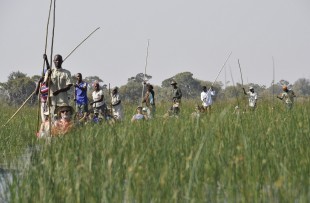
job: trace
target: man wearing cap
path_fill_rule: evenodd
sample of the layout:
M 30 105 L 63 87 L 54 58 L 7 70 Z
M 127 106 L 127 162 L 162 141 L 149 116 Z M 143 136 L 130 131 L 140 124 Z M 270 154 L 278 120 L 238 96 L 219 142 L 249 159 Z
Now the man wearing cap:
M 254 92 L 254 88 L 251 86 L 250 85 L 249 90 L 247 93 L 243 87 L 243 91 L 246 96 L 247 94 L 249 98 L 249 106 L 251 110 L 255 110 L 257 103 L 257 97 L 258 97 L 256 92 Z
M 180 106 L 179 108 L 181 102 L 182 94 L 181 90 L 178 86 L 177 88 L 177 82 L 174 80 L 172 80 L 171 83 L 170 83 L 173 89 L 172 90 L 172 99 L 173 103 L 172 110 L 174 114 L 178 114 L 180 110 Z
M 75 85 L 75 97 L 74 99 L 76 103 L 76 116 L 81 119 L 86 119 L 87 114 L 88 110 L 88 106 L 87 89 L 87 83 L 82 80 L 82 75 L 81 73 L 77 73 L 76 75 L 77 81 Z
M 55 112 L 53 111 L 59 106 L 69 105 L 68 92 L 72 86 L 71 75 L 70 71 L 67 70 L 62 68 L 62 65 L 63 61 L 62 56 L 58 54 L 56 55 L 55 56 L 53 61 L 56 67 L 51 69 L 49 68 L 49 64 L 46 53 L 43 56 L 48 68 L 48 71 L 46 72 L 44 81 L 46 82 L 50 89 L 51 108 L 51 112 Z
M 205 110 L 207 110 L 208 113 L 211 113 L 211 106 L 213 102 L 212 97 L 213 96 L 215 95 L 215 90 L 214 92 L 212 85 L 211 88 L 208 90 L 206 86 L 203 86 L 202 89 L 203 91 L 201 93 L 201 97 L 202 105 Z
M 153 86 L 149 83 L 147 83 L 146 86 L 147 90 L 145 95 L 142 101 L 142 103 L 145 103 L 147 108 L 146 107 L 147 113 L 149 118 L 153 118 L 155 114 L 155 96 L 154 98 L 155 94 L 153 88 Z
M 289 90 L 285 84 L 282 88 L 283 90 L 283 94 L 282 92 L 281 96 L 277 96 L 278 99 L 283 100 L 284 100 L 285 103 L 288 111 L 289 110 L 292 108 L 294 101 L 294 97 L 296 97 L 295 93 L 291 89 Z

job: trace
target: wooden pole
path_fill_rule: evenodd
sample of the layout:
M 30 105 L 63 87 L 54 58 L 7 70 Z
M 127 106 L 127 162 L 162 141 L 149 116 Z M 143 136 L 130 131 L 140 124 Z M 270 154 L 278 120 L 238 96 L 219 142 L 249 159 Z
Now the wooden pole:
M 45 43 L 44 54 L 46 54 L 47 50 L 48 33 L 49 27 L 50 16 L 51 12 L 52 4 L 53 0 L 51 0 L 50 3 L 48 17 L 46 29 Z M 40 124 L 39 120 L 40 122 L 41 109 L 40 92 L 40 88 L 39 86 L 38 99 L 38 103 L 37 120 L 37 125 L 36 132 L 38 132 Z M 45 59 L 43 60 L 42 77 L 44 77 L 45 61 Z
M 5 127 L 15 116 L 24 106 L 27 102 L 35 93 L 35 90 L 23 103 L 18 109 L 11 117 L 2 127 Z
M 49 75 L 48 78 L 48 104 L 49 118 L 49 133 L 50 137 L 52 134 L 51 132 L 52 128 L 51 121 L 53 117 L 54 113 L 55 112 L 51 112 L 51 90 L 51 75 Z M 50 61 L 52 64 L 53 48 L 55 32 L 55 21 L 56 5 L 56 0 L 54 0 L 53 17 L 53 26 L 52 37 L 51 50 Z M 56 108 L 57 104 L 57 102 L 55 105 Z
M 217 80 L 219 76 L 226 64 L 232 53 L 231 51 L 229 55 L 227 58 L 221 68 L 216 77 L 214 81 L 211 85 L 211 86 L 208 91 L 209 92 L 210 91 L 212 86 L 214 85 Z
M 239 60 L 238 58 L 238 63 L 241 77 L 242 88 L 243 86 L 243 79 L 241 67 Z
M 237 103 L 238 107 L 241 107 L 239 105 L 239 101 L 237 93 L 238 93 L 238 92 L 235 85 L 232 73 L 231 68 L 229 65 L 230 71 L 230 73 L 233 85 L 236 95 Z
M 142 94 L 141 99 L 141 107 L 143 103 L 144 102 L 142 102 L 144 94 L 145 83 L 146 71 L 148 63 L 149 48 L 149 43 L 150 39 L 148 39 L 147 45 L 146 56 L 145 67 L 144 72 L 143 85 L 142 92 L 141 96 Z
M 275 93 L 274 89 L 275 77 L 275 66 L 274 57 L 272 57 L 273 65 L 273 73 L 272 88 L 272 93 L 273 97 L 272 95 L 273 99 L 272 101 L 273 103 L 273 109 L 274 107 L 274 97 L 275 99 L 274 95 Z
M 99 27 L 97 28 L 89 34 L 86 38 L 81 41 L 83 42 L 80 42 L 67 56 L 63 59 L 63 63 L 74 51 L 81 45 L 94 33 L 99 29 L 101 28 Z

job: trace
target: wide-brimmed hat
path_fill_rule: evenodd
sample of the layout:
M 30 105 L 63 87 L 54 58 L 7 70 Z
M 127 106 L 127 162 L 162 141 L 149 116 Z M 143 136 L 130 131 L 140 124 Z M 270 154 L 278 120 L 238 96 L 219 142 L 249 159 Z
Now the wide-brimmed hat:
M 68 110 L 66 111 L 69 111 L 72 115 L 74 112 L 74 108 L 70 106 L 66 105 L 61 105 L 63 106 L 59 106 L 55 109 L 54 114 L 60 115 L 60 112 Z
M 172 80 L 170 84 L 173 85 L 177 84 L 178 83 L 174 80 Z

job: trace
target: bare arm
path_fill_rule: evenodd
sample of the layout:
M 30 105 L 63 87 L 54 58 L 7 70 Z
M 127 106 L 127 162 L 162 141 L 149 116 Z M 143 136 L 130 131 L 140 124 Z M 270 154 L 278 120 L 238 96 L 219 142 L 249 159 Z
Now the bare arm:
M 70 91 L 70 89 L 72 85 L 73 84 L 70 84 L 68 85 L 64 88 L 57 90 L 54 92 L 53 93 L 54 97 L 55 96 L 62 92 L 67 92 L 69 89 Z

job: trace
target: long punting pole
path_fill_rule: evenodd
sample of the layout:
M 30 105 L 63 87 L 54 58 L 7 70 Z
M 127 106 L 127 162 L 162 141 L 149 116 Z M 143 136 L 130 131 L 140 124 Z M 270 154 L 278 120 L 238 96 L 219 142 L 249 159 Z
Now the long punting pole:
M 149 50 L 149 46 L 150 42 L 149 44 L 150 39 L 149 38 L 147 44 L 146 57 L 145 64 L 144 75 L 143 80 L 145 80 L 146 75 L 146 71 L 148 63 Z M 143 103 L 142 103 L 144 91 L 145 86 L 144 82 L 145 84 L 145 81 L 143 81 L 143 85 L 141 97 L 141 107 Z
M 216 77 L 214 81 L 211 85 L 211 86 L 208 91 L 209 92 L 210 91 L 212 86 L 214 85 L 217 80 L 219 76 L 226 64 L 232 53 L 231 51 L 229 55 L 227 58 L 221 68 Z
M 52 125 L 51 121 L 53 116 L 54 116 L 54 112 L 51 112 L 51 92 L 50 87 L 51 77 L 49 74 L 48 79 L 48 86 L 49 84 L 48 93 L 48 109 L 49 115 L 53 115 L 49 117 L 49 133 L 51 136 Z M 56 5 L 56 0 L 54 0 L 53 17 L 53 22 L 52 39 L 51 48 L 50 61 L 52 64 L 53 48 L 54 41 L 55 25 L 55 21 Z M 57 103 L 54 105 L 57 106 Z
M 239 106 L 239 101 L 237 92 L 238 92 L 236 88 L 232 73 L 231 68 L 229 65 L 231 78 L 232 79 L 233 85 L 236 95 L 237 102 L 238 108 Z
M 273 76 L 272 87 L 273 101 L 273 109 L 274 107 L 274 97 L 275 91 L 274 90 L 275 76 L 275 66 L 274 57 L 272 57 L 273 65 Z
M 51 0 L 50 3 L 48 17 L 46 29 L 45 43 L 44 54 L 46 54 L 47 50 L 48 33 L 49 27 L 50 16 L 51 12 L 52 4 L 53 0 Z M 37 125 L 36 132 L 38 132 L 39 128 L 41 107 L 40 96 L 40 90 L 39 88 L 38 97 L 38 103 L 37 120 Z M 43 61 L 42 72 L 42 77 L 44 77 L 45 62 L 45 58 Z
M 238 60 L 239 69 L 241 78 L 242 88 L 243 86 L 243 79 L 241 67 L 239 59 Z
M 2 127 L 5 127 L 15 116 L 23 107 L 27 102 L 35 93 L 35 90 L 23 103 L 18 109 L 11 117 Z
M 101 28 L 99 27 L 97 28 L 93 31 L 84 39 L 68 54 L 63 60 L 63 63 L 74 51 L 81 45 L 93 34 L 99 29 Z

